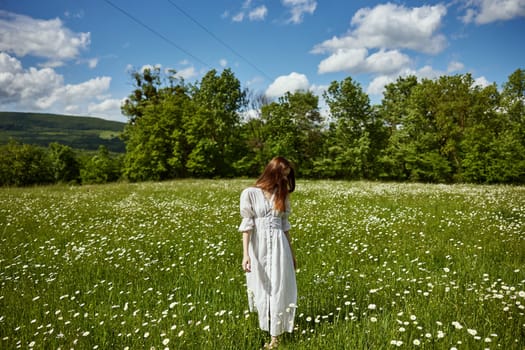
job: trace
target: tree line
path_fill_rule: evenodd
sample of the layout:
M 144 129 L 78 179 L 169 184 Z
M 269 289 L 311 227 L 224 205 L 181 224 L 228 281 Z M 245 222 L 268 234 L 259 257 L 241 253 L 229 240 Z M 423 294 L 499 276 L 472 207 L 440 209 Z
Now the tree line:
M 119 180 L 122 167 L 122 155 L 110 153 L 104 144 L 100 146 L 97 152 L 77 150 L 69 146 L 54 142 L 47 147 L 21 143 L 12 139 L 8 144 L 0 146 L 0 186 L 18 186 L 39 185 L 59 183 L 78 184 L 97 184 L 111 182 Z
M 183 81 L 163 78 L 159 69 L 134 72 L 135 89 L 121 110 L 130 120 L 125 129 L 126 151 L 123 168 L 125 177 L 133 181 L 170 179 L 180 177 L 215 177 L 256 176 L 269 159 L 276 155 L 282 155 L 293 161 L 300 176 L 311 178 L 357 179 L 438 182 L 524 183 L 525 176 L 525 71 L 520 69 L 511 74 L 500 92 L 495 84 L 484 87 L 477 85 L 470 74 L 443 76 L 437 79 L 418 79 L 414 76 L 401 77 L 387 86 L 380 105 L 372 105 L 368 96 L 352 77 L 331 83 L 323 96 L 328 108 L 328 117 L 324 117 L 319 108 L 319 98 L 310 91 L 287 93 L 276 101 L 268 101 L 264 95 L 251 94 L 243 89 L 231 70 L 227 69 L 219 73 L 211 69 L 198 84 L 185 85 Z
M 274 101 L 243 88 L 230 68 L 219 72 L 212 69 L 199 81 L 188 85 L 171 72 L 164 73 L 158 67 L 132 73 L 134 88 L 121 110 L 129 118 L 122 136 L 127 147 L 123 157 L 106 157 L 113 166 L 108 181 L 120 178 L 132 181 L 163 180 L 190 177 L 211 178 L 220 177 L 257 176 L 269 159 L 276 155 L 285 156 L 293 162 L 299 176 L 306 178 L 323 178 L 356 180 L 415 181 L 441 183 L 467 182 L 472 183 L 525 183 L 525 70 L 518 69 L 510 75 L 500 90 L 495 84 L 484 86 L 477 85 L 470 74 L 443 76 L 436 79 L 419 79 L 414 76 L 401 77 L 386 86 L 380 105 L 373 105 L 359 83 L 350 77 L 331 83 L 323 95 L 328 113 L 321 113 L 318 96 L 309 91 L 288 92 Z

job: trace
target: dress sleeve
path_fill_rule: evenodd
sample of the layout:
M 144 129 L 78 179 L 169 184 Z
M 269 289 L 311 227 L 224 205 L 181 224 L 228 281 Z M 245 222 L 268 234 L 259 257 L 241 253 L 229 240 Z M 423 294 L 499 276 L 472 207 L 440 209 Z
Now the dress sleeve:
M 282 228 L 284 232 L 288 231 L 291 229 L 291 225 L 289 221 L 289 216 L 291 212 L 291 207 L 290 203 L 289 198 L 287 198 L 285 204 L 285 211 L 282 216 Z
M 240 199 L 240 213 L 242 220 L 240 225 L 238 231 L 242 232 L 251 231 L 254 226 L 254 221 L 255 213 L 252 205 L 250 193 L 248 190 L 244 190 L 241 194 Z

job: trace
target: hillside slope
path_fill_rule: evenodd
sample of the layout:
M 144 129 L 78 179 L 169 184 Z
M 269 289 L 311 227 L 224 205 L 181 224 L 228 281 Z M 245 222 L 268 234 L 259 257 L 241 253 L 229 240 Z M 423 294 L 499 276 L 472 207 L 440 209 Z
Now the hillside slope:
M 120 153 L 125 151 L 125 146 L 123 142 L 119 137 L 120 133 L 124 130 L 125 123 L 115 121 L 111 121 L 98 118 L 48 114 L 9 112 L 0 112 L 0 144 L 7 144 L 11 138 L 22 143 L 43 146 L 47 146 L 52 142 L 57 142 L 71 147 L 76 149 L 91 150 L 96 150 L 100 145 L 104 145 L 111 151 Z

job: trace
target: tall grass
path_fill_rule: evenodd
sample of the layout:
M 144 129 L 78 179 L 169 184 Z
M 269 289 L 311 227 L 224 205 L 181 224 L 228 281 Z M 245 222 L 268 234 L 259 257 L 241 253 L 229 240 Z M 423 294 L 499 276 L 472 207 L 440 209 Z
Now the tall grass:
M 257 315 L 248 313 L 244 278 L 241 268 L 241 237 L 238 233 L 240 192 L 251 180 L 186 180 L 169 182 L 75 187 L 58 186 L 0 190 L 0 347 L 4 349 L 27 348 L 42 349 L 150 349 L 259 349 L 269 336 L 258 329 Z M 293 194 L 292 235 L 299 266 L 297 273 L 299 296 L 295 332 L 282 337 L 282 349 L 390 349 L 395 348 L 456 349 L 524 349 L 525 343 L 525 187 L 401 184 L 357 182 L 299 181 L 297 191 Z

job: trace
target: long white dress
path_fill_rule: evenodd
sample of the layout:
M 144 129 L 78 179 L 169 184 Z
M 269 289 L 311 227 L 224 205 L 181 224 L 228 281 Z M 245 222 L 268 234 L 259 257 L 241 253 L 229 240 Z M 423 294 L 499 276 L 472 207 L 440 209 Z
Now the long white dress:
M 239 227 L 240 232 L 251 231 L 249 246 L 249 255 L 251 259 L 251 272 L 246 273 L 248 298 L 250 311 L 257 311 L 261 330 L 269 331 L 272 336 L 277 336 L 285 332 L 293 332 L 297 295 L 296 279 L 291 248 L 287 238 L 284 232 L 290 230 L 290 224 L 288 218 L 290 211 L 289 201 L 286 202 L 286 212 L 279 212 L 273 209 L 273 196 L 269 200 L 260 188 L 254 187 L 249 187 L 242 192 L 240 199 L 240 210 L 242 221 Z

